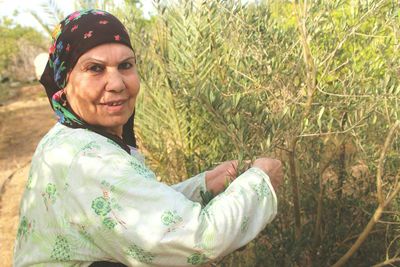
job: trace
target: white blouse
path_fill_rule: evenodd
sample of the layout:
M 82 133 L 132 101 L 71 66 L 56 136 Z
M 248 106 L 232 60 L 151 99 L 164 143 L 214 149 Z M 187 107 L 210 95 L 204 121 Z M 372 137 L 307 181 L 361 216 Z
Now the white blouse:
M 199 265 L 225 255 L 247 244 L 275 217 L 277 210 L 277 199 L 269 178 L 264 172 L 257 168 L 251 168 L 234 180 L 225 191 L 214 198 L 205 206 L 201 203 L 200 191 L 205 191 L 205 172 L 172 187 L 157 181 L 153 172 L 147 168 L 136 154 L 130 155 L 112 141 L 100 135 L 85 129 L 72 129 L 57 123 L 41 141 L 33 157 L 25 192 L 21 203 L 20 220 L 14 251 L 14 266 L 88 266 L 94 261 L 115 261 L 130 266 L 182 266 Z

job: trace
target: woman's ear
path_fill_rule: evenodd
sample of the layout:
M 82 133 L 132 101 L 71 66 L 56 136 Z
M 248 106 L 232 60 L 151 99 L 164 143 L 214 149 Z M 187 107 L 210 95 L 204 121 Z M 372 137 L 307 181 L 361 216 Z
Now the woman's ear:
M 66 79 L 65 80 L 67 85 L 68 83 L 68 81 L 72 70 L 68 71 L 68 73 L 66 75 Z
M 67 86 L 65 87 L 64 87 L 62 95 L 66 98 L 67 98 L 68 92 L 68 86 Z

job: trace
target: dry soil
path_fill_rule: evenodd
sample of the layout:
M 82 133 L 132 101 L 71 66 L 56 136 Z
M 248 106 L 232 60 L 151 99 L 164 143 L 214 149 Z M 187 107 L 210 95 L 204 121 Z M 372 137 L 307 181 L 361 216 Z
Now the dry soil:
M 12 266 L 12 258 L 14 242 L 19 220 L 18 212 L 20 200 L 24 189 L 30 165 L 30 160 L 39 141 L 50 128 L 54 125 L 56 121 L 47 99 L 45 96 L 43 87 L 39 85 L 27 86 L 16 89 L 16 93 L 13 98 L 1 104 L 0 109 L 0 213 L 0 265 L 5 267 Z

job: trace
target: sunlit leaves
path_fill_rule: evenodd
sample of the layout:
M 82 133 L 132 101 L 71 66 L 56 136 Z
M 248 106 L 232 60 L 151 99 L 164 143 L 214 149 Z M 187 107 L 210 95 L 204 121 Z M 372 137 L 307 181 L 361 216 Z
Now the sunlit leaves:
M 188 1 L 167 5 L 158 5 L 159 14 L 137 36 L 144 45 L 140 47 L 140 70 L 142 74 L 142 98 L 138 100 L 138 113 L 137 128 L 150 163 L 155 167 L 164 181 L 173 182 L 202 171 L 221 161 L 231 159 L 252 159 L 260 156 L 273 155 L 287 162 L 288 154 L 294 153 L 301 196 L 301 214 L 305 229 L 300 241 L 294 242 L 292 234 L 293 226 L 290 181 L 279 204 L 284 206 L 275 224 L 268 229 L 275 234 L 269 236 L 284 252 L 277 249 L 257 256 L 261 260 L 270 260 L 271 266 L 300 265 L 302 255 L 310 255 L 313 250 L 312 233 L 317 232 L 322 242 L 317 256 L 313 255 L 316 266 L 327 266 L 342 253 L 347 244 L 339 243 L 358 233 L 373 205 L 374 188 L 371 184 L 360 189 L 356 186 L 373 180 L 377 157 L 384 141 L 384 134 L 400 115 L 399 50 L 398 5 L 391 1 L 348 1 L 344 0 L 302 1 L 265 1 L 261 4 L 240 5 L 237 1 Z M 398 144 L 389 155 L 387 178 L 394 177 L 399 149 Z M 317 199 L 321 199 L 323 219 L 318 229 L 313 229 L 317 214 Z M 350 173 L 356 166 L 369 170 L 365 177 L 355 179 Z M 384 248 L 376 250 L 373 242 L 366 244 L 365 252 L 374 247 L 376 254 L 382 255 Z M 290 258 L 290 262 L 272 261 L 274 255 Z M 369 254 L 368 264 L 378 260 L 376 255 Z M 301 38 L 299 23 L 304 23 L 304 39 Z M 310 47 L 304 56 L 304 42 Z M 392 178 L 387 183 L 387 191 L 393 183 Z M 298 140 L 295 147 L 290 147 L 292 140 Z M 340 194 L 340 201 L 334 198 Z

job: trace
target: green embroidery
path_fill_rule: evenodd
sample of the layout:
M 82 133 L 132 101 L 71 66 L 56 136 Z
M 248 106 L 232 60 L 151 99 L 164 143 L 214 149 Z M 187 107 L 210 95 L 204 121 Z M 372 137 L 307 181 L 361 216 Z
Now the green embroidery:
M 115 187 L 105 180 L 101 181 L 103 196 L 95 198 L 92 202 L 92 208 L 96 214 L 102 217 L 102 222 L 103 226 L 110 230 L 115 228 L 116 225 L 119 224 L 126 228 L 125 226 L 125 222 L 118 218 L 114 211 L 121 211 L 122 207 L 118 204 L 116 199 L 112 197 L 110 193 L 114 191 Z M 111 211 L 112 219 L 110 216 L 106 217 Z
M 104 217 L 102 224 L 103 222 L 103 224 L 106 228 L 111 230 L 115 227 L 117 223 L 111 218 L 110 217 L 106 217 L 105 219 Z
M 54 204 L 56 200 L 57 194 L 57 190 L 55 184 L 51 183 L 48 183 L 45 189 L 45 192 L 42 193 L 42 198 L 43 196 L 44 203 L 46 207 L 46 210 L 48 210 L 48 205 L 50 201 L 50 204 Z
M 94 148 L 99 146 L 96 146 L 96 142 L 94 141 L 91 142 L 83 146 L 82 149 L 83 151 L 88 150 L 90 150 Z
M 243 220 L 240 227 L 241 232 L 243 233 L 247 231 L 249 226 L 249 217 L 247 216 L 246 215 L 243 219 Z
M 203 264 L 207 262 L 207 258 L 205 254 L 197 253 L 195 253 L 193 254 L 187 258 L 187 262 L 193 265 L 198 265 Z
M 32 182 L 33 178 L 31 173 L 29 173 L 28 179 L 26 185 L 26 189 L 29 190 L 32 188 Z
M 97 142 L 93 141 L 83 146 L 81 152 L 82 150 L 83 154 L 88 155 L 94 155 L 96 154 L 92 154 L 94 149 L 99 149 L 99 146 L 95 143 Z
M 107 138 L 107 140 L 106 141 L 111 144 L 119 148 L 121 147 L 115 142 Z
M 48 183 L 45 190 L 49 197 L 50 198 L 55 197 L 56 193 L 57 189 L 56 191 L 56 186 L 54 184 L 50 183 Z
M 122 207 L 118 204 L 115 198 L 110 198 L 110 201 L 112 209 L 115 210 L 122 211 Z
M 112 197 L 110 193 L 114 193 L 116 189 L 116 187 L 108 182 L 104 180 L 102 182 L 101 180 L 101 185 L 105 187 L 105 189 L 103 189 L 103 194 L 106 194 L 109 199 L 109 201 L 111 209 L 121 211 L 122 209 L 122 207 L 118 204 L 116 199 Z
M 257 195 L 258 195 L 258 199 L 265 197 L 266 197 L 271 194 L 270 193 L 268 185 L 264 182 L 262 182 L 258 184 L 253 184 L 251 187 L 255 190 Z
M 30 232 L 32 232 L 34 221 L 33 222 L 29 222 L 27 218 L 28 217 L 23 216 L 20 221 L 17 233 L 17 237 L 18 239 L 23 238 L 26 240 Z
M 182 221 L 182 217 L 179 216 L 176 211 L 167 211 L 162 214 L 161 219 L 162 222 L 165 226 L 169 226 L 177 223 Z
M 66 191 L 69 189 L 70 185 L 67 183 L 65 183 L 63 190 Z
M 87 231 L 87 230 L 83 228 L 84 229 L 82 229 L 78 231 L 79 233 L 83 238 L 83 240 L 88 241 L 86 242 L 92 243 L 94 242 L 92 237 L 91 236 Z
M 133 258 L 143 263 L 151 263 L 154 259 L 155 256 L 151 253 L 144 250 L 136 245 L 131 245 L 128 249 L 126 253 Z
M 39 151 L 39 149 L 42 156 L 44 152 L 43 149 L 46 146 L 53 146 L 54 144 L 54 143 L 58 142 L 58 135 L 60 135 L 64 130 L 61 128 L 53 132 L 53 130 L 47 134 L 46 135 L 40 143 L 38 147 L 38 151 Z
M 107 215 L 111 210 L 110 203 L 103 197 L 99 197 L 92 201 L 92 208 L 95 212 L 97 214 L 103 216 Z
M 153 173 L 148 170 L 144 165 L 139 162 L 134 158 L 131 158 L 130 162 L 129 160 L 129 163 L 135 170 L 137 172 L 141 175 L 147 178 L 154 178 L 154 177 Z
M 115 186 L 110 184 L 110 183 L 105 180 L 102 180 L 101 183 L 101 185 L 105 187 L 106 188 L 108 188 L 110 192 L 114 192 L 116 188 L 115 187 Z
M 26 217 L 24 215 L 23 218 L 21 220 L 18 231 L 17 236 L 19 237 L 26 234 L 28 231 L 28 221 Z
M 106 187 L 110 187 L 110 183 L 104 180 L 102 180 L 101 182 L 101 186 L 102 185 Z
M 73 229 L 74 231 L 77 230 L 79 234 L 78 239 L 76 242 L 70 242 L 72 243 L 76 246 L 85 247 L 92 247 L 94 241 L 90 234 L 87 232 L 86 228 L 85 223 L 86 224 L 90 224 L 90 222 L 86 221 L 84 222 L 85 224 L 83 224 L 76 223 L 72 221 L 68 221 L 68 218 L 66 222 L 66 228 Z
M 69 244 L 67 240 L 64 236 L 60 235 L 58 235 L 56 239 L 56 241 L 51 254 L 51 258 L 58 261 L 66 261 L 71 259 L 71 249 Z
M 103 226 L 110 230 L 115 228 L 116 224 L 118 223 L 125 227 L 124 225 L 125 223 L 121 220 L 113 213 L 112 214 L 115 219 L 115 221 L 113 218 L 109 217 L 104 217 L 111 212 L 112 208 L 121 209 L 123 209 L 116 203 L 115 199 L 111 198 L 111 202 L 109 201 L 109 197 L 108 192 L 104 191 L 104 196 L 96 198 L 92 203 L 92 207 L 94 211 L 97 215 L 102 216 L 103 218 L 102 222 Z

